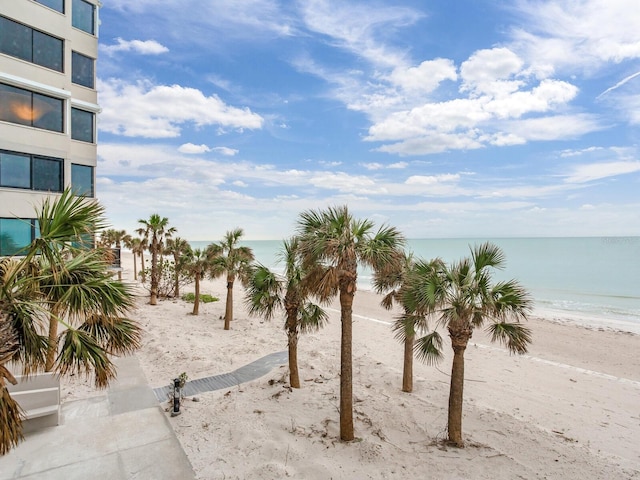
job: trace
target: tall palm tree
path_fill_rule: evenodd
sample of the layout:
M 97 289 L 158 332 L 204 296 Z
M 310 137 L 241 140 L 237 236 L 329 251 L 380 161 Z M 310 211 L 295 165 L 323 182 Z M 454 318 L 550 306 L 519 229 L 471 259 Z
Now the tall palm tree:
M 327 314 L 323 309 L 308 300 L 311 293 L 305 283 L 305 272 L 297 252 L 298 241 L 296 237 L 284 241 L 280 256 L 285 265 L 284 277 L 280 278 L 266 267 L 262 265 L 258 265 L 254 268 L 247 285 L 246 301 L 250 314 L 261 314 L 270 320 L 278 310 L 284 309 L 286 321 L 284 326 L 287 334 L 288 344 L 288 357 L 290 376 L 290 387 L 295 388 L 300 388 L 300 383 L 297 358 L 297 349 L 299 334 L 318 330 L 327 322 Z
M 187 256 L 191 250 L 191 248 L 187 240 L 179 237 L 168 238 L 166 242 L 165 254 L 172 255 L 174 262 L 174 297 L 180 297 L 180 280 L 185 272 L 185 267 L 187 259 Z
M 239 245 L 240 238 L 245 234 L 242 228 L 237 228 L 227 232 L 219 244 L 209 245 L 208 249 L 211 256 L 216 258 L 212 272 L 212 276 L 216 277 L 226 273 L 226 286 L 227 290 L 224 323 L 224 330 L 229 330 L 231 321 L 233 317 L 233 293 L 234 283 L 236 279 L 240 279 L 244 283 L 248 279 L 251 272 L 251 264 L 254 260 L 254 254 L 250 247 Z
M 404 293 L 403 301 L 409 312 L 435 319 L 436 325 L 447 328 L 454 354 L 452 364 L 448 414 L 448 440 L 457 446 L 463 447 L 462 426 L 462 416 L 464 373 L 464 353 L 474 330 L 488 324 L 487 330 L 491 335 L 491 340 L 501 342 L 512 353 L 525 353 L 532 338 L 530 329 L 521 324 L 520 320 L 525 320 L 532 304 L 528 292 L 515 280 L 495 282 L 492 274 L 495 269 L 503 269 L 506 257 L 500 248 L 488 242 L 471 248 L 471 256 L 439 269 L 426 269 L 412 276 Z M 426 360 L 437 361 L 440 355 L 441 338 L 435 331 L 418 340 L 417 347 L 420 355 Z
M 143 236 L 147 244 L 152 258 L 151 262 L 150 283 L 150 305 L 157 305 L 158 287 L 161 274 L 161 266 L 158 261 L 159 257 L 163 253 L 165 240 L 171 237 L 176 230 L 174 227 L 169 227 L 169 221 L 167 217 L 162 217 L 157 214 L 152 214 L 148 220 L 142 219 L 137 221 L 144 226 L 138 228 L 137 233 Z
M 19 362 L 24 375 L 44 370 L 53 351 L 54 360 L 52 371 L 62 375 L 71 373 L 94 374 L 96 387 L 106 387 L 116 374 L 110 355 L 120 355 L 132 352 L 140 346 L 141 329 L 136 323 L 124 316 L 134 305 L 134 296 L 129 287 L 112 279 L 104 253 L 101 249 L 88 248 L 96 231 L 104 227 L 104 209 L 97 203 L 75 196 L 67 189 L 56 200 L 46 199 L 36 216 L 41 233 L 23 253 L 23 257 L 8 257 L 0 260 L 0 324 L 10 323 L 10 338 L 17 338 L 18 346 L 13 348 L 10 356 L 0 355 L 1 398 L 6 401 L 0 402 L 0 452 L 12 447 L 16 431 L 21 433 L 20 418 L 15 416 L 15 405 L 8 401 L 4 386 L 4 379 L 10 380 L 3 365 L 8 361 Z M 64 331 L 57 336 L 57 323 L 64 325 Z
M 310 287 L 323 302 L 339 293 L 341 309 L 341 365 L 340 388 L 340 436 L 343 441 L 354 440 L 352 384 L 352 307 L 357 285 L 357 265 L 371 266 L 374 271 L 387 268 L 391 263 L 399 261 L 402 255 L 400 248 L 404 243 L 404 238 L 394 227 L 381 226 L 374 234 L 372 221 L 356 219 L 349 212 L 347 206 L 329 208 L 323 211 L 310 210 L 301 213 L 297 226 L 300 241 L 299 250 L 304 266 L 309 272 Z

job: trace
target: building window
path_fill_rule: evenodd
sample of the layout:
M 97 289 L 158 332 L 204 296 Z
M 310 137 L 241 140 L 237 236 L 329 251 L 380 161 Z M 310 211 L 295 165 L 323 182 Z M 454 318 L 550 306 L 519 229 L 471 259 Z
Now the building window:
M 94 88 L 94 59 L 73 51 L 72 54 L 72 82 L 90 88 Z
M 63 72 L 63 57 L 64 45 L 62 40 L 37 30 L 4 17 L 0 17 L 0 52 L 9 55 L 16 57 L 59 72 Z
M 72 139 L 92 143 L 94 142 L 94 113 L 75 108 L 71 108 L 71 135 Z
M 23 125 L 59 132 L 63 132 L 63 123 L 64 117 L 63 112 L 64 100 L 51 97 L 20 88 L 0 83 L 0 120 Z
M 63 188 L 63 160 L 58 158 L 52 158 L 0 150 L 0 187 L 22 188 L 27 189 L 54 192 L 62 192 Z
M 75 195 L 81 196 L 92 197 L 94 196 L 93 167 L 84 165 L 72 164 L 71 169 L 71 173 L 72 189 Z
M 5 218 L 0 218 L 0 256 L 8 256 L 18 254 L 36 238 L 36 223 L 35 219 Z
M 95 34 L 95 6 L 92 4 L 83 0 L 73 0 L 72 5 L 72 26 L 91 34 Z
M 61 13 L 64 13 L 64 0 L 34 0 L 37 2 Z
M 32 160 L 32 188 L 35 190 L 55 192 L 61 192 L 63 189 L 63 162 L 57 159 L 54 159 L 34 156 Z

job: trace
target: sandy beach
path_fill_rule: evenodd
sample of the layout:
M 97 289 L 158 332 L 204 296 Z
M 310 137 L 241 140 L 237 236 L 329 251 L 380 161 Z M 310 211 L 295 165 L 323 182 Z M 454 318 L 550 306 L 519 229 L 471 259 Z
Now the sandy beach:
M 445 346 L 445 359 L 437 368 L 414 362 L 414 393 L 401 392 L 402 347 L 389 328 L 395 314 L 380 308 L 378 295 L 359 290 L 354 304 L 354 410 L 356 442 L 340 443 L 338 432 L 340 319 L 338 303 L 329 306 L 330 323 L 318 333 L 302 336 L 299 343 L 299 361 L 302 389 L 289 389 L 286 365 L 250 383 L 185 399 L 180 417 L 168 418 L 200 479 L 381 479 L 404 478 L 464 479 L 624 479 L 640 477 L 640 336 L 630 333 L 575 325 L 558 319 L 530 318 L 534 341 L 527 356 L 512 356 L 477 330 L 466 353 L 466 373 L 463 430 L 467 447 L 462 450 L 445 446 L 451 348 Z M 235 313 L 230 332 L 223 330 L 225 287 L 224 280 L 206 281 L 200 291 L 219 297 L 219 302 L 201 305 L 199 317 L 191 315 L 192 304 L 170 298 L 150 307 L 147 296 L 140 296 L 134 316 L 145 329 L 144 345 L 137 354 L 151 387 L 164 386 L 183 371 L 192 379 L 229 372 L 271 353 L 286 350 L 286 339 L 281 318 L 268 322 L 248 315 L 243 307 L 243 289 L 238 283 L 235 290 Z M 63 402 L 93 394 L 83 379 L 68 380 L 63 389 Z M 133 281 L 131 255 L 123 255 L 123 281 Z M 194 291 L 189 285 L 182 292 Z

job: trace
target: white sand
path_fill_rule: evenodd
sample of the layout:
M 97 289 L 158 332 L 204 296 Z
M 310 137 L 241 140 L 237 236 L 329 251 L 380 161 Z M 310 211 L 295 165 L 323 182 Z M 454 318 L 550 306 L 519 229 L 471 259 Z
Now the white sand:
M 512 356 L 477 331 L 467 351 L 463 430 L 467 448 L 459 449 L 444 446 L 451 350 L 446 346 L 444 361 L 436 368 L 414 362 L 414 393 L 401 393 L 402 345 L 394 339 L 389 325 L 394 314 L 379 307 L 376 294 L 357 292 L 354 308 L 354 413 L 357 442 L 340 443 L 338 433 L 340 320 L 337 303 L 330 308 L 330 325 L 318 333 L 300 337 L 299 360 L 302 389 L 290 390 L 286 365 L 257 380 L 237 387 L 198 395 L 199 403 L 186 398 L 180 417 L 168 418 L 200 479 L 375 479 L 396 478 L 470 479 L 614 479 L 640 478 L 640 335 L 587 328 L 538 319 L 528 321 L 535 337 L 528 356 Z M 141 298 L 135 316 L 145 328 L 144 347 L 137 353 L 152 388 L 166 385 L 183 371 L 192 379 L 229 372 L 269 353 L 286 350 L 286 338 L 281 318 L 270 322 L 248 317 L 243 307 L 243 288 L 238 284 L 235 290 L 235 318 L 229 331 L 223 331 L 225 283 L 218 280 L 205 282 L 201 291 L 221 298 L 219 302 L 201 305 L 199 317 L 190 315 L 192 305 L 179 300 L 161 300 L 157 306 L 147 305 L 148 298 Z M 78 381 L 64 392 L 68 401 L 83 393 Z M 131 256 L 124 254 L 125 280 L 132 280 Z

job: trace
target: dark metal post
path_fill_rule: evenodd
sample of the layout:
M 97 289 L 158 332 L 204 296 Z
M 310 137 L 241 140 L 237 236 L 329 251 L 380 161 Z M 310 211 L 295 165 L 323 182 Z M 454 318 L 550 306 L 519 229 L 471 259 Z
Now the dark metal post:
M 171 415 L 172 417 L 180 415 L 180 398 L 181 396 L 180 379 L 175 377 L 174 382 L 173 408 Z

